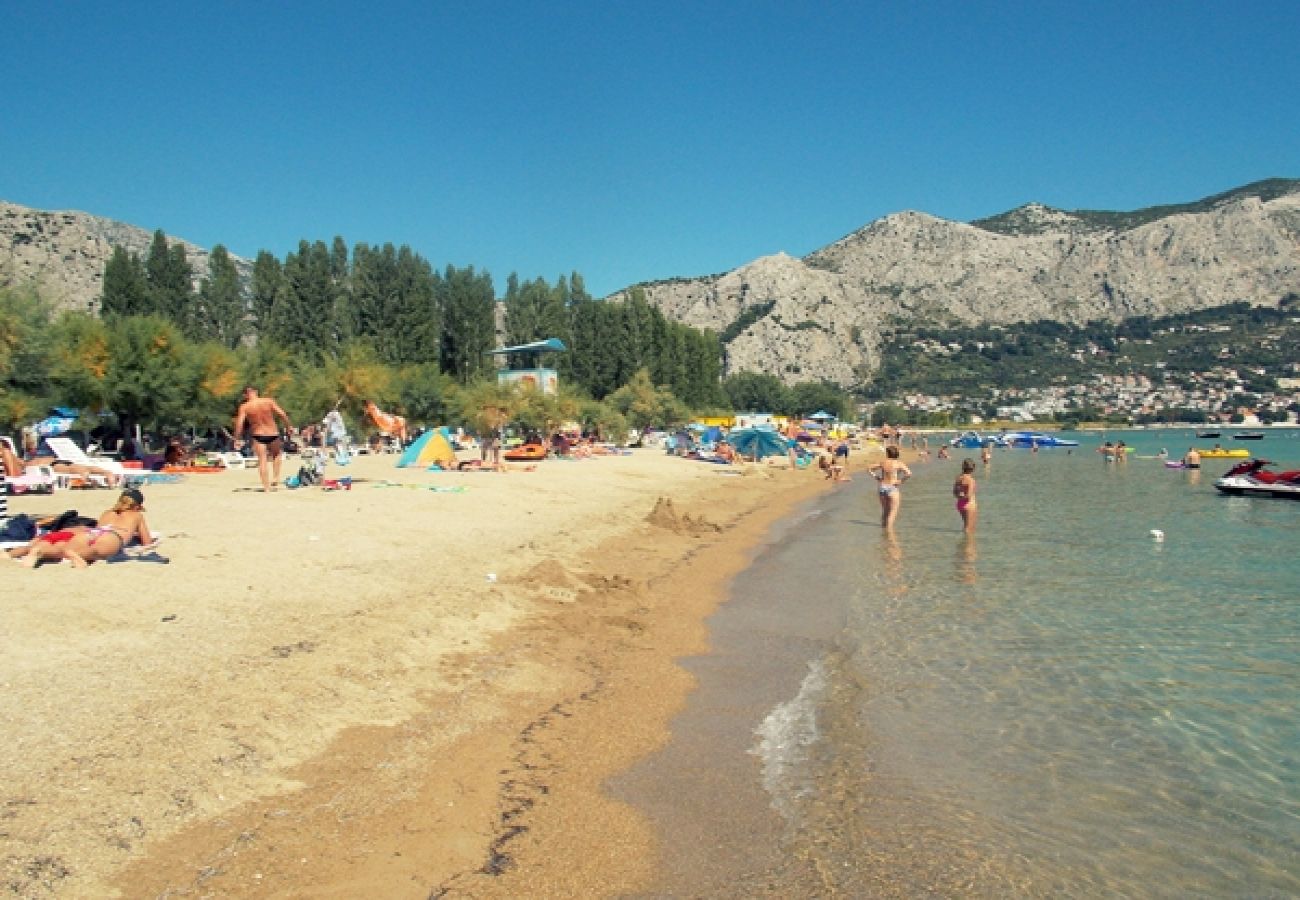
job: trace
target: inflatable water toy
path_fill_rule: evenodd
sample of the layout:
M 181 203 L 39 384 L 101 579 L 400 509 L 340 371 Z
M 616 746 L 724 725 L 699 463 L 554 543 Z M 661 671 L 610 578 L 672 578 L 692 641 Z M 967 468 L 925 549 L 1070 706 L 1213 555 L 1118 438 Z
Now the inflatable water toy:
M 507 461 L 533 461 L 545 459 L 547 454 L 547 448 L 542 445 L 529 443 L 520 445 L 506 451 L 502 455 Z
M 1246 449 L 1227 449 L 1223 448 L 1211 449 L 1197 449 L 1198 452 L 1202 459 L 1233 458 L 1248 458 L 1252 453 Z

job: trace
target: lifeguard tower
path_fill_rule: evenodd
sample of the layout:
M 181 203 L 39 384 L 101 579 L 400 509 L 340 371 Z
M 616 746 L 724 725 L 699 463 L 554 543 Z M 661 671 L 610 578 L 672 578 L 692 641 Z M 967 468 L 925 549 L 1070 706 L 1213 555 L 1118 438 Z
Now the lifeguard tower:
M 542 357 L 544 353 L 564 352 L 568 349 L 558 337 L 548 339 L 517 346 L 500 348 L 489 351 L 489 355 L 506 357 L 506 367 L 499 369 L 497 373 L 498 383 L 504 385 L 519 385 L 540 391 L 545 394 L 555 394 L 558 390 L 558 374 L 556 369 L 542 366 Z M 521 368 L 509 368 L 509 358 L 512 356 L 520 357 L 524 364 Z

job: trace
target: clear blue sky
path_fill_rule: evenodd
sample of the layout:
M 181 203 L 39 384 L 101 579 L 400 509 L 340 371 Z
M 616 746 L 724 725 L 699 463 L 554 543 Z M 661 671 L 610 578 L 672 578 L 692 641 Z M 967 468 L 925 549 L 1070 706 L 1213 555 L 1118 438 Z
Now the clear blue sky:
M 778 250 L 803 256 L 886 214 L 912 208 L 964 222 L 1034 201 L 1064 208 L 1124 209 L 1192 200 L 1266 177 L 1300 177 L 1300 4 L 1293 2 L 906 2 L 485 2 L 28 3 L 0 0 L 0 49 L 7 85 L 0 100 L 0 198 L 42 209 L 80 209 L 252 257 L 263 248 L 282 258 L 302 239 L 407 244 L 438 268 L 451 264 L 489 270 L 500 293 L 510 272 L 549 279 L 576 269 L 598 297 L 638 281 L 721 272 Z

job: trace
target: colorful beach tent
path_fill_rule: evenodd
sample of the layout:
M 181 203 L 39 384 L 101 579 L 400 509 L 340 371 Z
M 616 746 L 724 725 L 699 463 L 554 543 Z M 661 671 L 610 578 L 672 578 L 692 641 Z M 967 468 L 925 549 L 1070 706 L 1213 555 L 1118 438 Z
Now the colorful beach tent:
M 397 463 L 398 468 L 413 466 L 427 467 L 436 463 L 446 466 L 455 466 L 456 458 L 451 445 L 451 437 L 449 429 L 442 427 L 425 432 L 401 454 Z

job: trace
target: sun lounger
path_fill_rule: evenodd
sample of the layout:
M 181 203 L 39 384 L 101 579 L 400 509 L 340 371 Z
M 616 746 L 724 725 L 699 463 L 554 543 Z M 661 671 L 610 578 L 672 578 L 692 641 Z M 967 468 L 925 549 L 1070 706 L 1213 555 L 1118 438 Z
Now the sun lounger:
M 47 437 L 46 443 L 57 458 L 73 464 L 103 469 L 115 476 L 120 483 L 124 483 L 128 476 L 137 473 L 124 467 L 116 460 L 104 457 L 89 457 L 71 438 L 61 437 Z M 97 476 L 89 476 L 92 483 L 97 483 Z
M 66 483 L 61 483 L 61 477 L 55 474 L 53 469 L 48 466 L 38 466 L 28 465 L 23 474 L 18 476 L 4 476 L 2 485 L 11 493 L 15 494 L 32 492 L 45 493 L 51 493 L 58 488 L 67 487 Z

